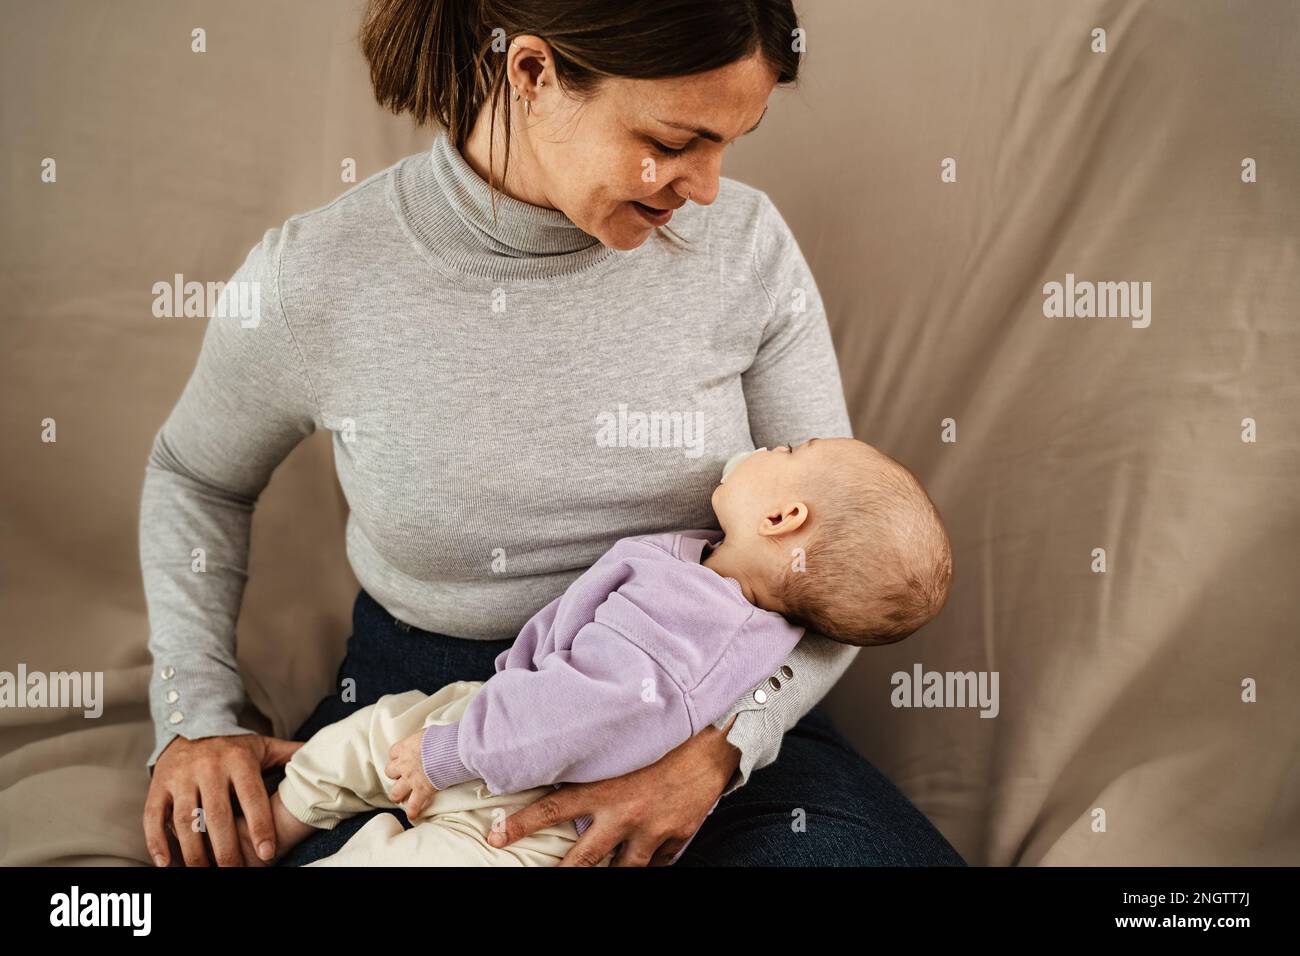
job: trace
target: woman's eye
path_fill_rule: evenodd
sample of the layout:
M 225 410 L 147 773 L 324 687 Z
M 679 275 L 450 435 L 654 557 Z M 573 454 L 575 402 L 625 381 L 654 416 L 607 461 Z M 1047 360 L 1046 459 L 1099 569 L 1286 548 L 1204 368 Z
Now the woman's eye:
M 652 139 L 650 141 L 654 148 L 665 155 L 672 156 L 676 156 L 680 155 L 686 151 L 686 147 L 676 148 L 670 147 Z

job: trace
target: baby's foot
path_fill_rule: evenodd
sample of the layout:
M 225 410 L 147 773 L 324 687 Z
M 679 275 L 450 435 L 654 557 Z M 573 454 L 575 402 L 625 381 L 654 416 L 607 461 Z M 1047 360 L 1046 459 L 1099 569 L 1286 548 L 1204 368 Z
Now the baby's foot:
M 268 860 L 261 859 L 258 855 L 251 836 L 246 818 L 241 816 L 236 819 L 237 830 L 245 865 L 262 867 L 271 866 L 286 855 L 292 849 L 317 829 L 295 818 L 284 806 L 278 792 L 271 796 L 272 819 L 276 835 L 275 843 L 276 847 L 274 855 Z

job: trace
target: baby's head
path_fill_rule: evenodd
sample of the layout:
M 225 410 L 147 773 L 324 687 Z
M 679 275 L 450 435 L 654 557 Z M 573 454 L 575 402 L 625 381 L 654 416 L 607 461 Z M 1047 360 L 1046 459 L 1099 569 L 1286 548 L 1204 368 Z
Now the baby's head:
M 835 640 L 856 645 L 893 643 L 908 636 L 932 619 L 946 602 L 953 573 L 949 540 L 935 506 L 917 479 L 903 465 L 864 442 L 845 438 L 828 438 L 735 456 L 729 461 L 711 501 L 726 536 L 718 552 L 724 572 L 747 580 L 754 603 Z

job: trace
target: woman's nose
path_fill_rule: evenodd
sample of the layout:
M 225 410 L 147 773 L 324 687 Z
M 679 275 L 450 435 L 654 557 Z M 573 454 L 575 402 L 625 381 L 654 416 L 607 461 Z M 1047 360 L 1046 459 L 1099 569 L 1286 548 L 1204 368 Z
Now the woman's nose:
M 703 205 L 710 205 L 716 198 L 719 188 L 721 159 L 720 155 L 715 157 L 701 158 L 696 166 L 686 175 L 679 178 L 673 186 L 681 198 Z

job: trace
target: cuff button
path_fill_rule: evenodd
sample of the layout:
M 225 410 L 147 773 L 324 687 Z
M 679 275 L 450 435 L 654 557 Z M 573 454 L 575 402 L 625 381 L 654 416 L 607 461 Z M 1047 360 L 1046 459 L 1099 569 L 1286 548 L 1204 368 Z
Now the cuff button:
M 169 690 L 165 696 L 166 702 L 171 703 L 177 702 L 179 698 L 179 693 L 174 690 Z
M 762 689 L 760 688 L 754 691 L 753 698 L 757 704 L 763 705 L 767 703 L 768 697 L 767 693 Z
M 183 721 L 184 717 L 183 713 L 178 710 L 172 712 L 169 716 L 169 722 L 173 724 L 178 724 Z
M 787 665 L 783 665 L 780 669 L 779 674 L 788 680 L 793 677 L 793 670 Z
M 175 673 L 175 669 L 172 666 L 168 665 L 162 668 L 160 672 L 161 679 L 167 680 L 172 679 Z

